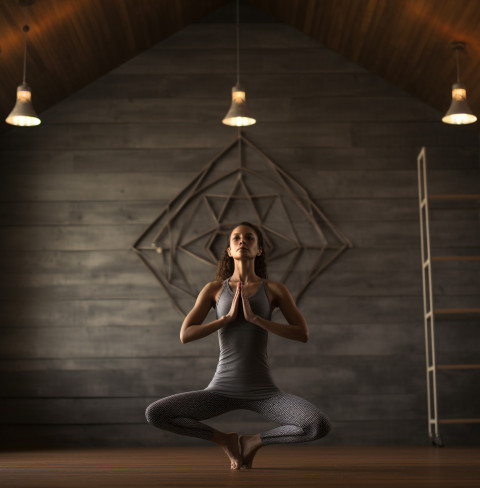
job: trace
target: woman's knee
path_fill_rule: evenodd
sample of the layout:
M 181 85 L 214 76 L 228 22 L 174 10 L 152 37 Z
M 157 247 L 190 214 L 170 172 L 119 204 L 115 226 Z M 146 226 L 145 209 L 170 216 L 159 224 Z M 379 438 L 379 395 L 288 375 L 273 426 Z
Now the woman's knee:
M 146 409 L 145 413 L 146 419 L 148 423 L 153 425 L 158 426 L 162 425 L 166 423 L 169 417 L 167 410 L 163 404 L 161 400 L 157 400 L 149 405 Z
M 309 435 L 312 440 L 319 439 L 326 436 L 330 432 L 332 428 L 332 424 L 330 420 L 324 415 L 320 415 L 310 424 L 309 429 Z

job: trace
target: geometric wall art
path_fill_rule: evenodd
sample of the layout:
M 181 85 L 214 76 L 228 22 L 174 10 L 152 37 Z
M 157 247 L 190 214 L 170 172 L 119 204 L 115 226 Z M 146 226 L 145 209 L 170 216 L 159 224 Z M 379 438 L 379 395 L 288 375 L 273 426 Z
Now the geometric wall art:
M 330 221 L 301 185 L 281 168 L 256 145 L 244 136 L 239 129 L 238 136 L 208 163 L 183 190 L 166 205 L 155 219 L 136 240 L 131 247 L 156 278 L 175 309 L 183 316 L 190 310 L 199 292 L 206 283 L 214 279 L 217 263 L 225 248 L 229 232 L 233 225 L 241 221 L 249 221 L 258 226 L 264 237 L 268 274 L 269 279 L 286 283 L 297 304 L 315 279 L 347 249 L 353 247 L 350 241 Z

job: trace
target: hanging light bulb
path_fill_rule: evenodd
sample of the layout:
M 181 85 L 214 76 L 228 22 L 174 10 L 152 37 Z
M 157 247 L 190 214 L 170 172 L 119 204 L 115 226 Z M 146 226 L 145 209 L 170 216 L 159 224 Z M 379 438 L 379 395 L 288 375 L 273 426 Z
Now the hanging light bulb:
M 237 80 L 236 84 L 232 89 L 232 102 L 229 110 L 223 119 L 222 122 L 226 125 L 239 127 L 252 125 L 256 123 L 256 121 L 246 106 L 246 94 L 245 90 L 240 83 L 239 76 L 239 0 L 236 0 L 236 49 L 237 71 Z
M 16 103 L 13 109 L 6 119 L 6 123 L 17 126 L 35 126 L 40 124 L 41 122 L 33 107 L 31 99 L 31 89 L 26 82 L 26 66 L 27 44 L 27 34 L 29 30 L 28 21 L 28 5 L 32 4 L 35 0 L 22 0 L 20 3 L 25 6 L 25 25 L 23 26 L 24 38 L 24 54 L 23 77 L 23 83 L 17 87 L 17 98 Z
M 232 102 L 229 110 L 222 121 L 226 125 L 239 127 L 252 125 L 256 123 L 256 120 L 255 120 L 246 106 L 246 95 L 245 91 L 241 85 L 237 84 L 232 89 Z
M 459 64 L 458 49 L 465 49 L 465 43 L 461 42 L 453 42 L 452 46 L 455 51 L 456 56 L 457 76 L 457 82 L 452 85 L 452 99 L 451 104 L 446 114 L 442 119 L 443 122 L 449 124 L 461 125 L 473 123 L 478 119 L 473 113 L 468 105 L 466 98 L 466 88 L 464 84 L 460 82 L 459 69 Z

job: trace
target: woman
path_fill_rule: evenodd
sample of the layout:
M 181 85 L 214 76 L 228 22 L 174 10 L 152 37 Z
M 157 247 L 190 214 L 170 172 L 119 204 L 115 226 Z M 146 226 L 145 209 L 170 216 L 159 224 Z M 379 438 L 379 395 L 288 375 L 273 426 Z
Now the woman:
M 259 448 L 267 444 L 304 442 L 315 440 L 327 435 L 331 428 L 330 420 L 316 407 L 300 397 L 281 391 L 274 383 L 270 375 L 267 359 L 267 347 L 268 331 L 289 339 L 308 342 L 308 328 L 305 320 L 288 290 L 282 283 L 267 280 L 263 236 L 255 226 L 247 222 L 241 222 L 230 234 L 223 259 L 219 262 L 216 281 L 208 283 L 200 293 L 193 308 L 186 317 L 180 330 L 180 341 L 184 343 L 200 339 L 216 331 L 219 335 L 220 357 L 214 377 L 205 389 L 173 395 L 156 401 L 147 407 L 146 416 L 148 422 L 157 427 L 181 434 L 209 440 L 221 446 L 230 459 L 232 469 L 251 468 L 254 457 Z M 259 413 L 268 419 L 282 425 L 276 428 L 252 435 L 240 435 L 221 432 L 199 421 L 217 416 L 234 409 L 248 409 Z M 289 325 L 271 321 L 271 313 L 276 307 L 280 309 Z M 202 324 L 211 307 L 216 308 L 217 320 Z

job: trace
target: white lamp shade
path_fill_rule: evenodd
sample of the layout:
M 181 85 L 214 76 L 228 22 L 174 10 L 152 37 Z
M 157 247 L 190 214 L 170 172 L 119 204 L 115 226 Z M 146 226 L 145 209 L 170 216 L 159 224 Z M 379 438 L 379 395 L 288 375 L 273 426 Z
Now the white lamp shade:
M 25 84 L 23 84 L 17 87 L 17 98 L 16 103 L 13 109 L 6 119 L 6 123 L 17 126 L 35 126 L 40 124 L 41 122 L 33 107 L 31 100 L 31 90 L 29 86 Z
M 242 126 L 247 126 L 255 124 L 256 121 L 246 106 L 246 94 L 244 89 L 239 85 L 237 85 L 232 88 L 232 100 L 230 108 L 226 115 L 222 121 L 225 125 L 241 127 Z
M 446 114 L 442 119 L 443 123 L 459 125 L 474 123 L 477 119 L 471 110 L 466 100 L 466 89 L 464 83 L 454 83 L 452 87 L 452 99 L 451 104 Z

